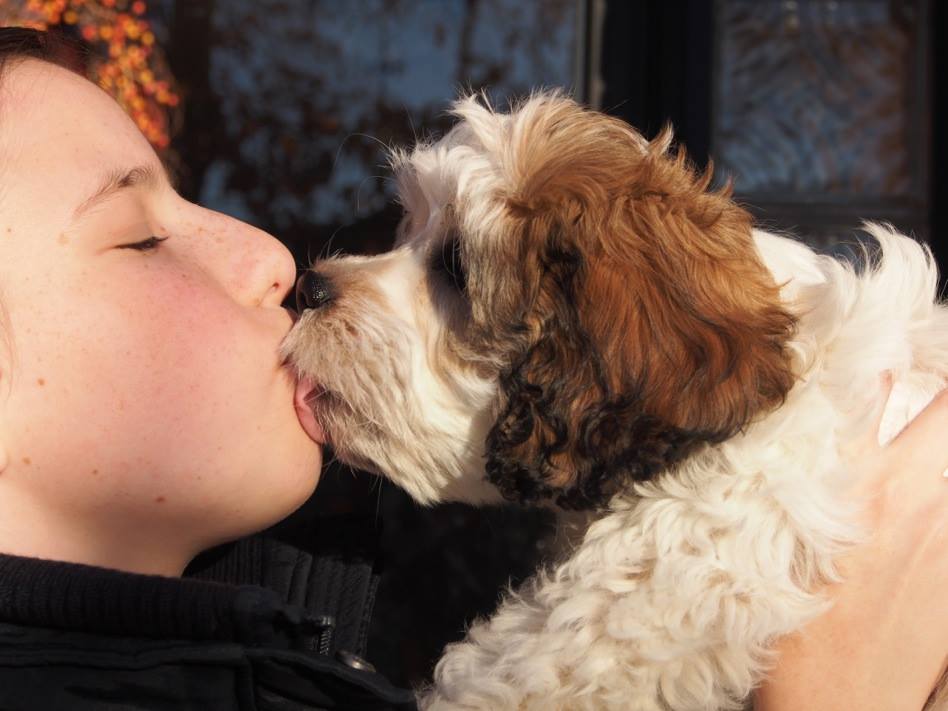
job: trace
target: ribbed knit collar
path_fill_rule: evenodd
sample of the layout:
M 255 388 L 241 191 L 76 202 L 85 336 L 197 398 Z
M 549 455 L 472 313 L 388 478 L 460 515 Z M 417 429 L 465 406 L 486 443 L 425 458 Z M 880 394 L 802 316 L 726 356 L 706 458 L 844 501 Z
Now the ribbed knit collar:
M 305 610 L 285 604 L 275 592 L 251 585 L 232 585 L 200 580 L 128 573 L 99 567 L 0 554 L 0 622 L 101 634 L 166 639 L 257 641 L 275 636 L 272 628 L 277 621 L 299 625 L 305 616 Z

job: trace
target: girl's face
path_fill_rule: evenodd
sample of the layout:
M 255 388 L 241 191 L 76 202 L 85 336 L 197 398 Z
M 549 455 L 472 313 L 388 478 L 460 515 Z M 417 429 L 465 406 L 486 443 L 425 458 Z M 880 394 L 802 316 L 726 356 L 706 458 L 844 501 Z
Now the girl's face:
M 0 358 L 0 551 L 92 563 L 143 572 L 178 573 L 190 557 L 205 548 L 265 527 L 291 512 L 309 496 L 318 481 L 322 450 L 303 431 L 293 405 L 293 376 L 279 363 L 278 348 L 294 319 L 280 304 L 295 283 L 295 263 L 286 248 L 263 231 L 185 201 L 174 192 L 152 147 L 112 99 L 88 81 L 52 65 L 28 59 L 8 67 L 0 87 L 0 299 L 8 320 L 0 330 L 13 347 Z

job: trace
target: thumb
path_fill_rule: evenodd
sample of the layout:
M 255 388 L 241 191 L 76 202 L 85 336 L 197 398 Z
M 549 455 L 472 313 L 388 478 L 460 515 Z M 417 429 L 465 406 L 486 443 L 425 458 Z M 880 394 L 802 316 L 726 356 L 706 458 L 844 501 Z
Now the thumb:
M 868 458 L 877 456 L 882 447 L 879 443 L 879 434 L 883 418 L 894 384 L 894 378 L 891 371 L 884 371 L 879 374 L 879 392 L 874 403 L 871 423 L 860 436 L 842 446 L 841 451 L 843 457 L 856 463 L 860 458 Z
M 891 455 L 914 466 L 931 472 L 944 473 L 948 466 L 948 388 L 937 394 L 932 400 L 892 441 L 887 447 Z

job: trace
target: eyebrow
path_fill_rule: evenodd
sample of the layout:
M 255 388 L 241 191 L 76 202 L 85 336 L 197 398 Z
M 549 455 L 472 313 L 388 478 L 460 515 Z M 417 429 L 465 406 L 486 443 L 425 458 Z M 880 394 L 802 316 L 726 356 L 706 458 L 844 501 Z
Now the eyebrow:
M 160 170 L 151 165 L 141 165 L 129 169 L 125 168 L 112 170 L 108 173 L 95 191 L 78 205 L 73 214 L 73 221 L 122 190 L 134 187 L 156 187 L 163 182 L 171 184 L 171 180 L 166 168 L 162 165 Z

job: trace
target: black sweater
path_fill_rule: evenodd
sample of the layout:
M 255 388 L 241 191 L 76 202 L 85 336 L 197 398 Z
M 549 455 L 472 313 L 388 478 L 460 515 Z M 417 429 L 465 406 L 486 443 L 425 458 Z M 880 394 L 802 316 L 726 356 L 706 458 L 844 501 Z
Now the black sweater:
M 349 551 L 347 532 L 357 529 L 333 522 L 334 539 L 347 544 L 312 553 L 270 535 L 257 536 L 207 554 L 189 568 L 190 577 L 176 578 L 134 574 L 83 565 L 0 555 L 0 711 L 93 711 L 108 710 L 297 711 L 318 709 L 407 711 L 415 708 L 410 692 L 393 687 L 362 658 L 376 579 L 369 562 Z

